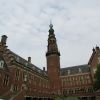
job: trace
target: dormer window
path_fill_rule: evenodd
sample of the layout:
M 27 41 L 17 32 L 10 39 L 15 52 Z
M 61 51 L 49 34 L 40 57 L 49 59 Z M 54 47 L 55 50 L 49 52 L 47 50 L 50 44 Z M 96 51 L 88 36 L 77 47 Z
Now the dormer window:
M 4 61 L 2 60 L 0 60 L 0 68 L 3 68 L 4 66 Z
M 68 70 L 68 76 L 70 74 L 70 70 Z
M 16 59 L 19 63 L 19 57 L 16 57 Z
M 25 65 L 28 66 L 28 63 L 26 61 Z
M 82 71 L 80 67 L 79 69 L 79 73 L 83 72 Z

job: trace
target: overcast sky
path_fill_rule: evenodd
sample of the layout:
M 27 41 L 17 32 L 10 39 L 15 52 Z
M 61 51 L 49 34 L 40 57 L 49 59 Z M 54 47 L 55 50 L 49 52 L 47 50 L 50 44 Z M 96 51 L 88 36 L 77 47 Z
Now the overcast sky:
M 66 67 L 84 64 L 88 63 L 88 61 L 90 57 L 92 52 L 92 48 L 96 46 L 96 45 L 100 46 L 100 0 L 0 0 L 0 36 L 4 35 L 4 34 L 8 36 L 7 44 L 9 49 L 24 58 L 27 59 L 28 55 L 32 57 L 32 63 L 36 65 L 37 67 L 41 68 L 45 66 L 46 66 L 46 59 L 45 55 L 47 48 L 48 31 L 49 29 L 50 20 L 51 18 L 53 24 L 58 45 L 61 55 L 61 67 Z

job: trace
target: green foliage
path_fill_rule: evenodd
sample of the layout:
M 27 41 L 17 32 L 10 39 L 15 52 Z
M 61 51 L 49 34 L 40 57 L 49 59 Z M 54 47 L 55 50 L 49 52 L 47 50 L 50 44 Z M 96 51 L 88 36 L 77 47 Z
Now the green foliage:
M 95 77 L 94 88 L 96 90 L 100 89 L 100 64 L 97 65 L 97 70 L 95 74 Z

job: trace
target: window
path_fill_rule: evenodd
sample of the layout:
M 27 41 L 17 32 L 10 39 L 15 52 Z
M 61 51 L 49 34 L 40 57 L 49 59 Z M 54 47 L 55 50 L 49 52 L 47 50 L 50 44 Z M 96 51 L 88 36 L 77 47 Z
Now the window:
M 16 59 L 18 63 L 20 60 L 18 56 L 16 56 Z
M 16 71 L 16 80 L 19 80 L 20 78 L 20 72 L 18 68 Z
M 2 59 L 0 62 L 0 68 L 3 68 L 4 64 L 4 61 Z
M 25 65 L 28 66 L 28 63 L 26 61 Z
M 27 81 L 27 75 L 24 76 L 24 81 Z
M 10 91 L 13 92 L 13 85 L 11 85 Z
M 6 74 L 4 78 L 3 85 L 6 85 L 7 86 L 9 82 L 9 76 Z
M 88 88 L 88 92 L 91 93 L 93 92 L 93 89 L 92 88 Z
M 32 76 L 29 72 L 27 75 L 27 79 L 30 84 L 31 84 L 32 80 Z
M 18 87 L 19 86 L 15 85 L 13 91 L 18 91 Z
M 93 68 L 93 71 L 95 75 L 97 69 L 95 68 Z
M 39 81 L 39 85 L 41 88 L 41 78 Z
M 80 86 L 83 82 L 83 76 L 78 77 L 80 78 Z
M 70 74 L 70 70 L 68 70 L 68 76 Z
M 24 71 L 23 76 L 23 80 L 26 82 L 28 80 L 28 76 Z
M 27 84 L 23 84 L 21 88 L 21 90 L 27 90 L 29 88 L 25 85 Z
M 80 67 L 79 69 L 79 73 L 83 72 L 82 71 Z

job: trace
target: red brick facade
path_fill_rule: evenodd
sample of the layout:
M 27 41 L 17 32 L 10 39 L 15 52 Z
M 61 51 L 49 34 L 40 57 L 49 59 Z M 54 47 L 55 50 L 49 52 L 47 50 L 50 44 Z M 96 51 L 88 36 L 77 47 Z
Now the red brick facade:
M 66 96 L 89 97 L 94 97 L 95 95 L 93 88 L 93 82 L 94 74 L 96 69 L 96 65 L 98 64 L 100 60 L 99 58 L 100 54 L 100 50 L 97 46 L 94 50 L 93 48 L 93 53 L 87 65 L 85 65 L 62 69 L 60 67 L 60 53 L 58 49 L 54 32 L 52 24 L 50 26 L 48 41 L 47 51 L 46 55 L 47 61 L 47 71 L 43 70 L 40 69 L 31 63 L 31 59 L 29 56 L 28 61 L 22 58 L 7 48 L 6 43 L 7 36 L 3 35 L 0 44 L 0 98 L 6 100 L 22 100 L 26 99 L 28 100 L 43 99 L 51 99 L 55 97 L 59 96 L 61 97 Z

